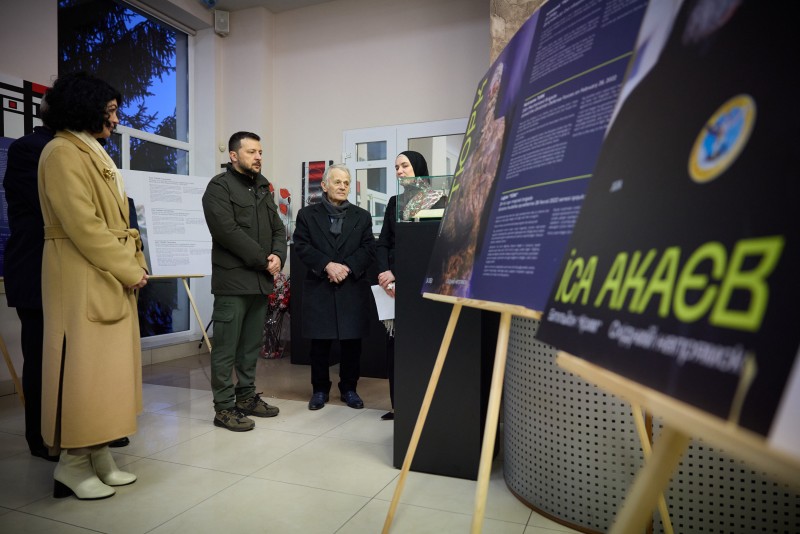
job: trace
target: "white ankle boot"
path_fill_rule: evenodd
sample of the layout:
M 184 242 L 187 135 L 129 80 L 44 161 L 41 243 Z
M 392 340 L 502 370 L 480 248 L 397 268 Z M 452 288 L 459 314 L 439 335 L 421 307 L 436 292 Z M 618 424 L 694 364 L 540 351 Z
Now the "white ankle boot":
M 67 450 L 62 450 L 59 461 L 54 472 L 54 498 L 60 498 L 67 497 L 73 494 L 79 499 L 101 499 L 109 497 L 115 494 L 115 490 L 102 482 L 96 475 L 88 454 L 79 456 L 68 454 Z
M 136 475 L 118 469 L 108 446 L 105 446 L 91 453 L 91 462 L 94 468 L 94 471 L 101 481 L 108 486 L 122 486 L 131 484 L 137 480 Z

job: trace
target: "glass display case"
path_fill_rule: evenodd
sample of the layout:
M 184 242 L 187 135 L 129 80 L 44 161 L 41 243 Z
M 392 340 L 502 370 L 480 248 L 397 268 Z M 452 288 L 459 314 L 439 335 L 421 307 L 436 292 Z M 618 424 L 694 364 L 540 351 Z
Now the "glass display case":
M 407 222 L 425 219 L 440 219 L 443 215 L 452 183 L 453 175 L 444 175 L 442 176 L 412 177 L 397 178 L 397 189 L 396 222 Z

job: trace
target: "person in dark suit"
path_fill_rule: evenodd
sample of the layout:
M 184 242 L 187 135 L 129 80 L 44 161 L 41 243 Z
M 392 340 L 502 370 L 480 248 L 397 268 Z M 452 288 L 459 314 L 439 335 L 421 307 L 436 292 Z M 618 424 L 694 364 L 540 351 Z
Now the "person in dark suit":
M 293 235 L 295 249 L 298 257 L 308 269 L 303 285 L 302 326 L 303 335 L 311 340 L 310 355 L 313 393 L 309 403 L 309 410 L 321 409 L 329 399 L 329 392 L 332 384 L 329 376 L 329 354 L 333 340 L 339 340 L 341 351 L 339 391 L 343 400 L 349 407 L 359 409 L 365 406 L 356 391 L 359 376 L 362 338 L 369 336 L 369 311 L 372 305 L 370 284 L 367 278 L 367 269 L 375 258 L 375 241 L 372 231 L 372 219 L 367 211 L 351 204 L 347 200 L 351 185 L 351 174 L 346 166 L 338 164 L 329 167 L 323 176 L 322 185 L 323 191 L 322 202 L 304 207 L 298 212 L 295 231 Z
M 21 323 L 21 347 L 24 361 L 23 366 L 22 383 L 25 400 L 25 437 L 32 455 L 51 461 L 58 461 L 58 455 L 50 455 L 41 435 L 42 342 L 43 336 L 43 319 L 41 281 L 41 272 L 44 236 L 44 224 L 38 196 L 38 165 L 40 156 L 46 144 L 53 139 L 54 131 L 46 126 L 36 126 L 33 132 L 14 141 L 9 147 L 6 173 L 3 183 L 6 195 L 10 233 L 6 248 L 4 262 L 4 275 L 8 307 L 15 307 Z

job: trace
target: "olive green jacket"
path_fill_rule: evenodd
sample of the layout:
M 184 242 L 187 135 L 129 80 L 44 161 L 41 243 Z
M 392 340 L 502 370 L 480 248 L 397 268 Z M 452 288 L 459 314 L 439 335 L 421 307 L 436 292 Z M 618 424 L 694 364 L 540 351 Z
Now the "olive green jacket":
M 259 173 L 255 178 L 236 172 L 229 163 L 227 171 L 212 178 L 207 187 L 202 200 L 205 218 L 212 237 L 212 294 L 219 295 L 271 294 L 273 287 L 273 278 L 266 269 L 268 256 L 273 253 L 280 258 L 281 266 L 285 265 L 287 248 L 285 227 L 280 217 L 266 178 Z

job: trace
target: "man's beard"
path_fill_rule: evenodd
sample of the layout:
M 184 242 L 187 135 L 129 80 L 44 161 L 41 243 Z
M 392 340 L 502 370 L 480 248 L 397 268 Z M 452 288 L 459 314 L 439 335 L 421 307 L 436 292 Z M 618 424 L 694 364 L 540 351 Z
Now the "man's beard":
M 246 172 L 254 176 L 258 175 L 260 171 L 261 167 L 260 165 L 252 164 L 251 165 L 242 167 Z M 257 170 L 256 168 L 257 165 Z

